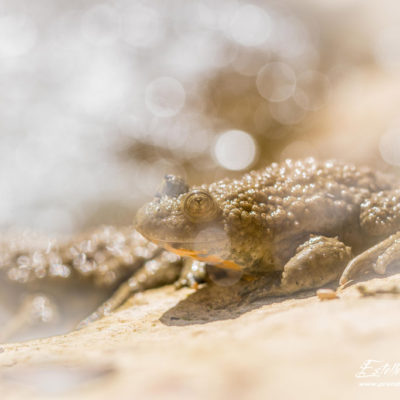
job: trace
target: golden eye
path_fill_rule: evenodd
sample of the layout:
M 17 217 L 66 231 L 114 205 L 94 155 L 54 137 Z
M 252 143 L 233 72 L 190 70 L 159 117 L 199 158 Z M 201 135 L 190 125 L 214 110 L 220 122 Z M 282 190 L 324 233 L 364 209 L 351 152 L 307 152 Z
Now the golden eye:
M 189 220 L 193 222 L 207 222 L 213 220 L 216 216 L 218 212 L 218 207 L 211 195 L 205 190 L 194 190 L 187 195 L 184 200 L 183 207 L 184 213 Z

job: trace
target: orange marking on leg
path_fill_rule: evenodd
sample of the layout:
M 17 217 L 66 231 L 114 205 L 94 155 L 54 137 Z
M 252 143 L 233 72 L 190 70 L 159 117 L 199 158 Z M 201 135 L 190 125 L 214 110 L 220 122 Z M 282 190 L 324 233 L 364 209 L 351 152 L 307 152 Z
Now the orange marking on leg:
M 215 265 L 218 267 L 228 269 L 239 271 L 241 271 L 243 268 L 237 264 L 232 261 L 228 260 L 224 260 Z

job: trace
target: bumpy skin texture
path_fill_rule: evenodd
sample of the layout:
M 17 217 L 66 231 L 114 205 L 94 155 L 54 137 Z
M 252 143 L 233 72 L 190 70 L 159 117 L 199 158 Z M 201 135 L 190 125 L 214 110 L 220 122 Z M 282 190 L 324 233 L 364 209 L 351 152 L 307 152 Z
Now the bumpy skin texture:
M 370 169 L 336 161 L 319 162 L 311 158 L 299 161 L 288 160 L 281 164 L 273 164 L 267 168 L 244 175 L 241 179 L 225 180 L 169 195 L 162 193 L 138 212 L 137 229 L 147 238 L 181 254 L 187 251 L 189 255 L 206 260 L 209 255 L 217 256 L 222 260 L 230 260 L 246 271 L 255 274 L 264 274 L 270 271 L 282 270 L 287 262 L 295 255 L 296 249 L 314 235 L 331 238 L 336 237 L 338 242 L 351 246 L 356 254 L 382 237 L 398 229 L 400 218 L 393 210 L 397 210 L 400 198 L 400 192 L 390 191 L 393 183 L 387 177 L 381 176 Z M 183 202 L 193 190 L 205 190 L 212 196 L 219 210 L 214 220 L 198 224 L 186 218 Z M 325 251 L 325 245 L 315 251 L 320 253 Z
M 389 234 L 397 230 L 400 225 L 400 189 L 396 189 L 389 192 L 384 192 L 374 193 L 361 204 L 361 208 L 360 223 L 364 230 L 368 232 L 370 235 L 381 236 Z

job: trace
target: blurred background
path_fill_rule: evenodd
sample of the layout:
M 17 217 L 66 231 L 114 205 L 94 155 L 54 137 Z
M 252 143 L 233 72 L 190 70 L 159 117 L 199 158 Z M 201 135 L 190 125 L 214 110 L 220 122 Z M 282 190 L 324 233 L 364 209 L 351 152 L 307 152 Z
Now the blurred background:
M 100 224 L 130 224 L 138 206 L 153 196 L 165 172 L 179 174 L 192 183 L 209 182 L 282 159 L 308 156 L 344 158 L 359 163 L 368 163 L 382 169 L 395 169 L 400 163 L 399 79 L 400 75 L 400 5 L 395 1 L 366 2 L 361 0 L 317 1 L 230 1 L 188 0 L 150 1 L 117 0 L 104 2 L 95 0 L 1 0 L 0 5 L 0 224 L 2 230 L 27 228 L 47 234 L 68 234 Z
M 101 224 L 130 225 L 138 207 L 153 196 L 166 173 L 180 174 L 192 185 L 240 175 L 245 171 L 287 158 L 314 157 L 343 159 L 396 173 L 400 164 L 400 2 L 393 0 L 368 1 L 362 0 L 167 0 L 0 0 L 0 232 L 30 230 L 46 237 L 71 235 Z M 6 279 L 0 283 L 0 342 L 25 340 L 69 331 L 110 295 L 110 289 L 100 292 L 76 281 L 48 285 L 44 294 L 32 284 L 27 295 L 23 289 Z M 129 381 L 143 370 L 135 349 L 134 362 L 141 367 L 129 368 Z M 51 387 L 51 372 L 33 379 Z M 235 374 L 233 389 L 244 383 L 242 375 Z M 13 242 L 6 242 L 7 249 L 14 251 Z M 31 245 L 35 248 L 35 237 L 29 234 Z

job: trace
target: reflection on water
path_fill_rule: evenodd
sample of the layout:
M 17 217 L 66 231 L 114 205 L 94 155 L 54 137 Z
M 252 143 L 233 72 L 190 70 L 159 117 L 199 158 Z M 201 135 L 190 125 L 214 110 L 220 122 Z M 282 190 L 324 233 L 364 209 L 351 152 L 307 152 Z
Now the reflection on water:
M 1 327 L 0 334 L 0 343 L 23 341 L 36 338 L 51 336 L 68 332 L 74 329 L 78 323 L 86 317 L 111 295 L 111 290 L 95 287 L 91 284 L 74 280 L 68 283 L 48 283 L 41 286 L 40 291 L 33 286 L 24 288 L 6 281 L 0 281 L 0 323 Z

